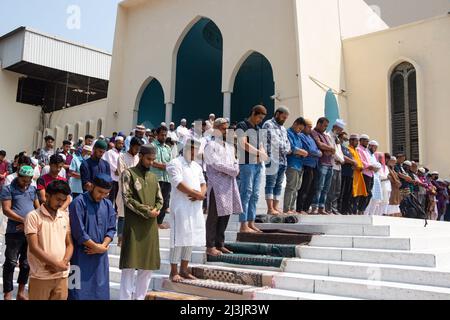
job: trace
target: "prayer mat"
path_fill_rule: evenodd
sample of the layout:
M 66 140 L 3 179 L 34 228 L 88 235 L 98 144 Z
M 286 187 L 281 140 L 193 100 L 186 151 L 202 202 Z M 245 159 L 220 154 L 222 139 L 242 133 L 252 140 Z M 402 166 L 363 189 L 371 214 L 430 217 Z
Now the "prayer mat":
M 268 267 L 273 267 L 278 268 L 281 266 L 283 259 L 282 257 L 275 257 L 258 255 L 244 254 L 226 254 L 215 257 L 208 255 L 206 260 L 209 262 L 218 262 L 230 264 L 241 265 L 246 265 Z
M 223 282 L 244 285 L 249 285 L 257 287 L 262 287 L 266 284 L 267 285 L 271 285 L 272 277 L 265 277 L 268 279 L 264 279 L 264 275 L 260 273 L 241 271 L 227 270 L 215 268 L 205 267 L 191 267 L 191 274 L 200 279 L 205 279 Z
M 233 243 L 229 243 L 225 244 L 225 247 L 234 253 L 238 253 L 260 255 L 264 255 L 278 257 L 296 257 L 296 246 L 294 245 L 274 244 L 258 243 L 238 242 Z
M 301 233 L 293 231 L 283 230 L 263 230 L 263 233 L 237 233 L 237 241 L 240 242 L 261 243 L 272 244 L 281 244 L 302 245 L 309 244 L 309 243 L 314 235 L 320 235 L 318 234 L 311 234 Z
M 295 224 L 299 223 L 299 217 L 295 215 L 269 215 L 265 214 L 267 215 L 257 215 L 255 221 L 257 223 L 267 223 L 286 224 Z
M 158 292 L 154 291 L 156 292 L 149 292 L 146 297 L 145 300 L 154 300 L 152 301 L 161 300 L 167 301 L 169 300 L 173 301 L 178 300 L 178 301 L 197 300 L 209 300 L 208 298 L 192 295 L 182 294 L 174 292 Z
M 265 214 L 266 215 L 257 215 L 255 219 L 255 223 L 269 223 L 269 216 Z
M 276 215 L 271 215 L 273 216 L 269 216 L 269 222 L 271 223 L 275 223 L 280 224 L 284 222 L 284 218 L 282 216 Z
M 163 289 L 171 291 L 181 292 L 185 294 L 196 295 L 206 297 L 210 299 L 231 300 L 254 300 L 255 291 L 268 289 L 266 288 L 259 288 L 251 286 L 234 284 L 208 280 L 186 280 L 179 283 L 175 283 L 169 280 L 165 280 L 163 283 Z
M 284 223 L 287 224 L 295 224 L 299 223 L 299 219 L 298 216 L 290 215 L 285 217 L 284 218 Z

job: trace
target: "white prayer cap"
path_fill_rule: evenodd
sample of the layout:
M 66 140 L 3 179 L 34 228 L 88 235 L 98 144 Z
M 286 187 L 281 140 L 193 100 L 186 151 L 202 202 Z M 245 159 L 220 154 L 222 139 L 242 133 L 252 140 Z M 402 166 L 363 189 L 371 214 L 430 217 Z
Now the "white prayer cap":
M 33 158 L 31 158 L 31 161 L 34 166 L 37 166 L 39 162 L 38 161 L 37 159 Z
M 374 146 L 379 147 L 379 143 L 377 141 L 373 140 L 369 142 L 369 146 L 370 145 Z
M 191 126 L 195 126 L 195 122 L 193 122 L 192 121 Z
M 396 163 L 397 159 L 395 156 L 394 156 L 391 156 L 390 161 L 395 161 Z
M 99 138 L 100 139 L 105 139 L 105 136 L 104 135 L 100 135 Z
M 78 140 L 84 141 L 84 138 L 83 137 L 79 137 Z
M 188 121 L 185 119 L 181 119 L 180 123 L 181 122 L 182 123 L 186 123 Z
M 229 123 L 228 119 L 223 118 L 219 118 L 214 121 L 214 126 L 216 126 L 216 127 L 224 124 Z
M 215 114 L 214 115 L 213 113 L 209 115 L 209 118 L 214 117 L 215 118 L 216 117 Z
M 173 126 L 176 124 L 173 122 L 172 123 L 171 121 L 170 126 L 174 125 Z
M 370 137 L 366 134 L 362 134 L 360 137 L 361 140 L 370 140 Z
M 342 129 L 345 129 L 346 125 L 347 124 L 343 121 L 345 120 L 339 119 L 337 119 L 334 125 L 335 126 L 336 126 Z
M 359 140 L 359 138 L 360 138 L 358 134 L 351 134 L 349 139 L 355 139 Z
M 433 175 L 439 175 L 439 172 L 435 171 L 434 171 L 430 174 Z
M 147 128 L 143 125 L 140 125 L 136 126 L 135 130 L 138 131 L 145 131 L 146 129 Z
M 146 132 L 150 133 L 151 131 L 151 129 L 146 129 Z
M 407 160 L 408 161 L 404 161 L 403 164 L 407 166 L 412 166 L 412 165 L 411 161 Z
M 86 145 L 84 145 L 83 150 L 85 151 L 92 152 L 92 146 Z
M 118 136 L 115 138 L 115 142 L 120 141 L 122 141 L 123 143 L 124 139 L 122 136 Z
M 167 127 L 167 124 L 164 122 L 163 121 L 160 125 L 162 126 L 160 127 Z
M 417 170 L 423 174 L 427 173 L 426 172 L 425 168 L 421 167 L 423 168 L 420 168 Z

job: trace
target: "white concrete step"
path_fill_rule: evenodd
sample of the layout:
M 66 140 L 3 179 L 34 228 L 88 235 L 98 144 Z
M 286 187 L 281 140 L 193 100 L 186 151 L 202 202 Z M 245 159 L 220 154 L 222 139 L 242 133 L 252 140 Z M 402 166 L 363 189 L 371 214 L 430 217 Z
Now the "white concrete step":
M 382 264 L 348 262 L 325 260 L 295 259 L 288 259 L 282 271 L 292 273 L 327 276 L 357 279 L 373 280 L 414 284 L 421 285 L 450 288 L 450 268 L 442 269 L 422 267 Z
M 206 262 L 206 255 L 205 251 L 193 251 L 192 253 L 191 262 L 194 263 L 202 264 Z M 163 260 L 169 260 L 170 258 L 170 249 L 161 248 L 160 251 L 160 259 Z
M 170 247 L 170 238 L 162 237 L 160 237 L 159 240 L 159 244 L 160 248 L 164 248 L 169 249 Z M 206 247 L 193 247 L 193 251 L 205 251 L 206 249 Z
M 367 236 L 389 236 L 389 226 L 381 226 L 361 225 L 351 224 L 347 225 L 333 224 L 277 224 L 268 223 L 264 224 L 257 224 L 258 228 L 263 230 L 270 229 L 278 229 L 289 230 L 306 233 L 322 233 L 328 235 L 344 235 Z
M 343 224 L 350 225 L 348 224 L 365 225 L 393 225 L 424 227 L 425 221 L 421 219 L 412 219 L 391 217 L 377 216 L 373 216 L 341 215 L 342 216 L 332 215 L 328 216 L 322 215 L 302 215 L 298 216 L 300 224 Z M 427 228 L 445 228 L 450 230 L 450 222 L 432 221 L 427 221 L 428 225 Z
M 342 261 L 353 262 L 360 262 L 386 264 L 404 265 L 426 267 L 445 267 L 449 265 L 450 261 L 450 253 L 449 251 L 421 252 L 416 252 L 392 250 L 368 249 L 344 248 L 302 246 L 298 249 L 300 254 L 300 258 L 307 259 Z
M 364 299 L 387 300 L 413 300 L 417 299 L 424 300 L 450 300 L 450 289 L 446 288 L 399 283 L 356 279 L 348 279 L 336 277 L 295 274 L 284 273 L 275 276 L 274 279 L 275 288 L 294 291 L 297 290 L 314 293 L 350 297 Z
M 441 227 L 433 228 L 426 228 L 422 226 L 407 226 L 397 224 L 391 225 L 375 225 L 353 224 L 275 224 L 267 223 L 265 224 L 257 224 L 258 227 L 263 230 L 268 229 L 282 229 L 308 233 L 322 233 L 328 235 L 343 235 L 366 236 L 404 237 L 419 236 L 443 236 L 445 237 L 450 235 L 450 230 Z
M 288 290 L 276 289 L 273 288 L 264 290 L 260 291 L 257 291 L 254 296 L 254 300 L 360 300 L 360 299 L 331 295 L 321 294 L 306 292 L 301 292 Z
M 228 241 L 236 241 L 237 236 L 237 232 L 235 231 L 226 231 L 225 234 L 225 240 Z M 170 229 L 166 229 L 164 230 L 159 230 L 159 235 L 160 239 L 163 238 L 170 238 Z
M 204 264 L 206 261 L 206 256 L 205 251 L 193 251 L 192 258 L 191 260 L 192 264 Z M 117 255 L 109 254 L 109 257 L 110 267 L 118 268 L 119 267 L 120 255 Z M 161 249 L 160 251 L 161 267 L 163 262 L 169 262 L 170 254 L 170 249 Z
M 344 236 L 322 235 L 320 236 L 313 236 L 311 243 L 310 241 L 310 246 L 323 247 L 361 248 L 374 249 L 405 250 L 415 250 L 439 248 L 448 248 L 450 251 L 450 235 L 446 237 L 442 236 L 429 236 L 399 237 L 385 237 L 363 236 Z

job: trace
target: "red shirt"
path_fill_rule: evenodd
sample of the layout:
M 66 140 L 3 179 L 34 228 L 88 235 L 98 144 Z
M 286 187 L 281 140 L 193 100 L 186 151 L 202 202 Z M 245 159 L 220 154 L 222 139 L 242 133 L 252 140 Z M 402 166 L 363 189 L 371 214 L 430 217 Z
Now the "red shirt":
M 8 172 L 8 163 L 5 159 L 4 161 L 0 162 L 0 174 L 5 174 L 3 173 Z M 4 184 L 5 178 L 0 177 L 0 185 L 3 185 Z
M 67 183 L 67 179 L 64 178 L 59 176 L 56 178 L 52 177 L 50 174 L 46 174 L 38 179 L 37 182 L 37 190 L 45 190 L 48 185 L 52 182 L 56 180 L 66 181 Z

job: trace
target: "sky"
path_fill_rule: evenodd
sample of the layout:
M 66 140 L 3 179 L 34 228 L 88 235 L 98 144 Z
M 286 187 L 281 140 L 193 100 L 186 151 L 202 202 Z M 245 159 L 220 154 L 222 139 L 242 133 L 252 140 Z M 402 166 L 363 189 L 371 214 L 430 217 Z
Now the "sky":
M 0 0 L 0 35 L 5 34 L 21 26 L 25 26 L 47 34 L 60 37 L 67 40 L 97 48 L 108 52 L 112 52 L 113 41 L 115 28 L 116 12 L 117 4 L 122 0 Z

